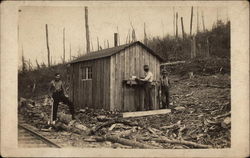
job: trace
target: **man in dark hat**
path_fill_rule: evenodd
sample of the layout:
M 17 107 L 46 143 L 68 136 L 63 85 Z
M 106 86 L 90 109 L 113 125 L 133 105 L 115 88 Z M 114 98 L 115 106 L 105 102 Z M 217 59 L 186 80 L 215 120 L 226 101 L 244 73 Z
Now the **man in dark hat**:
M 151 90 L 152 88 L 153 74 L 150 70 L 149 72 L 149 67 L 148 65 L 144 65 L 145 77 L 141 79 L 140 80 L 145 82 L 144 86 L 145 96 L 144 103 L 146 111 L 147 110 L 153 110 L 152 94 Z
M 170 82 L 168 76 L 168 74 L 166 70 L 163 70 L 162 73 L 162 75 L 160 79 L 161 91 L 162 105 L 163 105 L 162 108 L 169 108 L 169 90 Z
M 65 89 L 59 73 L 56 73 L 55 75 L 55 79 L 51 81 L 49 89 L 49 96 L 53 98 L 54 101 L 52 110 L 53 112 L 52 116 L 53 120 L 53 123 L 57 118 L 57 114 L 58 106 L 59 102 L 63 102 L 63 103 L 68 105 L 69 107 L 70 112 L 72 116 L 72 119 L 76 119 L 74 117 L 74 108 L 73 104 L 65 95 Z

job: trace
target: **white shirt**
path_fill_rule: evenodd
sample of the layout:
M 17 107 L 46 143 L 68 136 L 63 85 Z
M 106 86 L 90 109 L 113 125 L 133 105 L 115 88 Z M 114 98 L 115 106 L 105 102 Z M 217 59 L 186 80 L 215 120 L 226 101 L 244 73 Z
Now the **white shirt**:
M 142 80 L 146 81 L 151 82 L 153 81 L 153 73 L 149 71 L 145 73 L 145 78 Z

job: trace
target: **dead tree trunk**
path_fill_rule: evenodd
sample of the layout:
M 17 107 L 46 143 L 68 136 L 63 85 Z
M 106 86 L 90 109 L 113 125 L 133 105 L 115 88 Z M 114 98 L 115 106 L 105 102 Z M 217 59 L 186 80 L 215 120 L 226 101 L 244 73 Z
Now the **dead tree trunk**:
M 30 72 L 31 70 L 31 62 L 29 58 L 28 62 L 28 66 Z
M 36 58 L 36 61 L 37 69 L 40 69 L 40 66 Z
M 107 48 L 109 48 L 109 41 L 107 39 Z
M 23 50 L 23 45 L 22 48 L 22 71 L 23 73 L 26 69 L 25 60 Z
M 99 42 L 99 38 L 97 36 L 97 42 L 98 52 L 100 49 Z
M 195 58 L 196 56 L 196 40 L 195 36 L 192 36 L 191 39 L 191 59 Z
M 146 24 L 144 22 L 144 44 L 147 45 L 147 40 L 148 42 L 146 31 Z
M 69 51 L 70 57 L 70 62 L 72 57 L 71 50 L 71 42 L 70 45 L 70 53 Z
M 178 11 L 176 14 L 176 38 L 178 38 Z
M 206 57 L 208 57 L 209 59 L 210 55 L 210 45 L 209 38 L 207 38 L 206 41 L 206 48 L 207 46 L 206 51 Z
M 199 10 L 197 6 L 197 34 L 199 31 Z
M 193 14 L 193 5 L 191 9 L 191 14 L 190 27 L 190 36 L 192 36 L 192 28 Z
M 51 54 L 50 61 L 50 65 L 53 65 L 52 59 L 52 55 Z
M 120 44 L 120 38 L 119 29 L 117 25 L 117 37 L 118 41 L 117 39 L 118 43 L 117 41 L 117 46 L 121 45 Z
M 90 51 L 90 41 L 89 32 L 88 17 L 88 7 L 85 7 L 85 23 L 86 37 L 86 50 L 88 54 Z
M 173 35 L 175 35 L 175 7 L 173 7 Z
M 48 54 L 48 67 L 50 67 L 50 54 L 49 43 L 48 39 L 49 41 L 48 36 L 48 26 L 46 23 L 45 27 L 46 31 L 46 41 Z
M 91 50 L 94 51 L 92 40 L 91 41 Z
M 182 30 L 183 40 L 185 38 L 185 34 L 183 22 L 183 17 L 181 17 L 181 22 Z
M 205 33 L 205 29 L 204 16 L 204 12 L 202 10 L 202 20 L 203 30 Z
M 65 62 L 65 28 L 63 28 L 63 65 Z

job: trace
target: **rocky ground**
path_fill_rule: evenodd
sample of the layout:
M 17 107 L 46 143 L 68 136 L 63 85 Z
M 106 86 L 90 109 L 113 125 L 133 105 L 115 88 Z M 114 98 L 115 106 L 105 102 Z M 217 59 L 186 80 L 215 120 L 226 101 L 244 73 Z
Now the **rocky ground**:
M 19 109 L 19 116 L 23 118 L 27 123 L 36 127 L 44 135 L 49 137 L 65 147 L 87 147 L 110 148 L 164 148 L 169 149 L 182 148 L 229 148 L 231 144 L 231 126 L 230 113 L 231 109 L 230 94 L 230 75 L 217 74 L 210 76 L 194 76 L 194 78 L 181 78 L 178 76 L 171 76 L 171 113 L 165 114 L 131 118 L 121 118 L 119 113 L 114 113 L 101 110 L 95 111 L 91 109 L 82 109 L 81 112 L 78 112 L 76 121 L 72 121 L 67 117 L 69 112 L 67 106 L 62 104 L 59 108 L 60 121 L 54 126 L 52 130 L 46 130 L 49 128 L 48 123 L 51 107 L 49 101 L 42 97 L 31 100 L 20 100 Z M 25 101 L 25 104 L 20 103 Z

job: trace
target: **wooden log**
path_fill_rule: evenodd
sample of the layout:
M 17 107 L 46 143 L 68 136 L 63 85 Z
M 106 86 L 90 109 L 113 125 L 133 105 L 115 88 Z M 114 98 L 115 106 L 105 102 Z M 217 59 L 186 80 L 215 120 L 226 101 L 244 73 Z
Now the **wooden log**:
M 109 141 L 115 143 L 119 143 L 125 145 L 131 146 L 135 148 L 151 149 L 158 149 L 161 147 L 153 146 L 145 144 L 135 141 L 130 140 L 128 139 L 122 138 L 115 136 L 111 136 L 107 135 L 109 136 L 105 136 L 98 139 L 97 137 L 98 142 L 99 141 Z
M 221 115 L 219 115 L 215 117 L 213 117 L 213 119 L 217 119 L 222 117 L 226 117 L 232 114 L 229 112 Z
M 213 147 L 209 145 L 197 144 L 198 143 L 182 140 L 171 140 L 165 137 L 162 137 L 158 138 L 153 138 L 149 140 L 158 142 L 163 143 L 167 143 L 176 144 L 180 144 L 184 145 L 191 146 L 198 148 L 211 148 Z
M 227 129 L 228 128 L 231 126 L 231 118 L 230 117 L 226 117 L 221 123 L 221 125 L 222 127 Z
M 169 62 L 160 64 L 162 67 L 162 65 L 167 66 L 172 65 L 183 64 L 187 62 L 185 61 L 178 61 L 174 62 Z
M 91 129 L 89 134 L 94 134 L 99 130 L 102 128 L 107 127 L 114 124 L 119 123 L 120 123 L 131 126 L 138 126 L 138 124 L 136 123 L 125 120 L 121 120 L 120 119 L 116 120 L 112 120 L 104 123 L 100 125 L 98 125 Z
M 146 116 L 151 115 L 166 114 L 171 112 L 171 109 L 164 109 L 160 110 L 156 110 L 146 111 L 132 112 L 127 112 L 122 114 L 123 116 L 123 118 L 134 117 Z
M 71 123 L 69 122 L 72 121 L 72 116 L 68 114 L 62 113 L 63 112 L 59 113 L 58 113 L 57 117 L 58 115 L 58 120 L 66 124 L 67 124 Z

